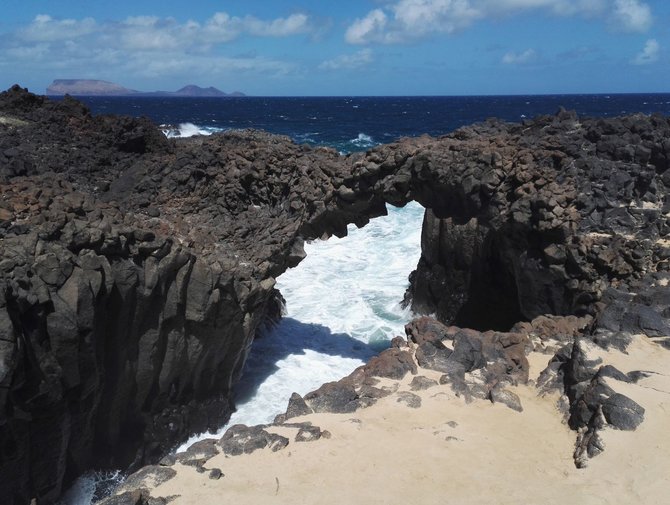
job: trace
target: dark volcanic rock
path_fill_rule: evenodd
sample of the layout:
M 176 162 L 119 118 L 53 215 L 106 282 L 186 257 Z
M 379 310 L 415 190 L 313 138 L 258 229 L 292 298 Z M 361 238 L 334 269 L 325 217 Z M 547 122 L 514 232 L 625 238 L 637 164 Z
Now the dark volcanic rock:
M 438 347 L 444 347 L 441 342 L 450 336 L 449 328 L 434 318 L 430 317 L 420 317 L 413 320 L 405 326 L 405 332 L 409 340 L 419 345 L 426 343 L 431 343 Z
M 340 381 L 327 383 L 323 385 L 315 391 L 305 395 L 305 400 L 314 412 L 350 413 L 356 411 L 361 405 L 361 400 L 358 392 L 353 382 L 349 381 L 341 380 Z
M 300 428 L 295 437 L 295 442 L 308 442 L 315 441 L 321 438 L 323 432 L 318 426 L 314 426 L 304 423 Z
M 417 137 L 342 158 L 335 150 L 296 145 L 287 138 L 249 130 L 188 139 L 168 139 L 146 119 L 91 115 L 83 105 L 69 97 L 55 103 L 16 87 L 0 94 L 0 478 L 0 494 L 10 504 L 54 501 L 65 485 L 87 468 L 136 467 L 156 461 L 190 433 L 220 426 L 231 413 L 230 397 L 258 328 L 280 313 L 273 280 L 304 257 L 303 241 L 330 235 L 345 236 L 347 223 L 362 225 L 386 212 L 385 204 L 402 205 L 414 199 L 427 208 L 422 235 L 422 256 L 407 296 L 417 311 L 435 313 L 443 323 L 470 326 L 483 333 L 450 329 L 426 320 L 419 346 L 423 362 L 445 371 L 455 390 L 488 395 L 496 380 L 527 381 L 526 338 L 515 324 L 547 314 L 595 318 L 582 329 L 575 320 L 553 333 L 550 323 L 534 327 L 558 348 L 579 334 L 604 346 L 623 347 L 638 332 L 667 343 L 668 313 L 669 223 L 670 123 L 666 117 L 639 115 L 608 119 L 580 118 L 564 111 L 520 124 L 487 121 L 439 138 Z M 328 385 L 305 401 L 310 410 L 349 412 L 374 402 L 381 394 L 360 370 L 343 383 Z M 579 356 L 557 357 L 551 382 L 564 380 L 572 403 L 579 402 L 596 371 L 575 366 Z M 414 370 L 399 347 L 369 365 L 371 373 L 393 378 Z M 482 369 L 487 384 L 469 387 L 463 374 Z M 599 408 L 585 400 L 575 419 L 593 418 Z
M 152 498 L 148 489 L 155 487 L 173 478 L 178 473 L 173 469 L 160 466 L 147 466 L 129 476 L 115 494 L 98 502 L 101 505 L 163 505 L 168 502 L 163 498 Z
M 619 393 L 616 393 L 609 396 L 602 404 L 602 411 L 607 423 L 621 430 L 634 430 L 643 421 L 645 409 L 629 398 Z
M 243 425 L 235 425 L 228 429 L 218 443 L 222 448 L 225 455 L 236 456 L 244 453 L 249 454 L 259 449 L 269 448 L 274 452 L 285 448 L 289 442 L 287 438 L 273 433 L 269 433 L 260 426 L 254 426 L 250 427 Z
M 410 353 L 400 349 L 392 348 L 384 351 L 377 356 L 373 357 L 365 366 L 365 371 L 366 375 L 393 379 L 400 380 L 409 372 L 413 374 L 417 374 L 417 367 Z
M 523 408 L 519 397 L 514 393 L 506 389 L 496 386 L 490 390 L 490 398 L 491 402 L 496 403 L 502 403 L 510 408 L 515 411 L 522 412 Z
M 452 353 L 452 351 L 443 346 L 442 347 L 438 347 L 431 343 L 425 342 L 418 347 L 416 351 L 416 356 L 419 366 L 432 370 L 440 372 L 447 373 L 453 370 L 457 369 L 465 371 L 460 363 L 449 359 Z
M 219 454 L 219 450 L 216 446 L 217 440 L 213 439 L 206 439 L 195 443 L 188 447 L 186 451 L 175 454 L 175 461 L 185 465 L 194 466 L 202 466 L 206 461 Z
M 275 423 L 282 423 L 292 418 L 312 413 L 313 411 L 307 404 L 303 398 L 298 394 L 293 392 L 289 400 L 286 412 L 277 416 L 275 419 Z
M 397 402 L 405 405 L 411 408 L 419 408 L 421 405 L 421 398 L 417 395 L 413 393 L 409 392 L 399 392 L 398 395 Z
M 413 391 L 418 391 L 425 390 L 438 385 L 438 382 L 432 379 L 427 378 L 423 376 L 415 376 L 410 384 L 410 389 Z

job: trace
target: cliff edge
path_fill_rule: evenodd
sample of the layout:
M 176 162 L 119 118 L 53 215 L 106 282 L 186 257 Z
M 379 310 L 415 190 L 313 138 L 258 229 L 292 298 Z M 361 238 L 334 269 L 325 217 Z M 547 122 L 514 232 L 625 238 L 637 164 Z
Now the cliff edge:
M 89 467 L 138 467 L 156 461 L 190 433 L 223 424 L 229 415 L 231 393 L 260 324 L 278 312 L 274 278 L 304 258 L 303 240 L 345 234 L 348 222 L 361 226 L 386 212 L 385 204 L 402 205 L 414 199 L 427 208 L 422 241 L 423 254 L 407 300 L 419 311 L 435 311 L 443 322 L 503 333 L 518 325 L 530 325 L 512 333 L 535 332 L 554 359 L 545 382 L 566 396 L 570 427 L 581 432 L 576 461 L 598 452 L 598 431 L 621 410 L 638 412 L 632 405 L 601 385 L 602 377 L 580 342 L 625 349 L 640 334 L 667 346 L 668 325 L 666 275 L 668 267 L 670 124 L 666 117 L 641 115 L 603 120 L 582 118 L 565 111 L 518 124 L 488 121 L 440 138 L 416 137 L 343 158 L 333 149 L 300 147 L 287 138 L 256 131 L 243 131 L 186 139 L 168 139 L 148 120 L 94 115 L 72 98 L 53 102 L 16 87 L 0 94 L 0 257 L 0 490 L 10 503 L 51 502 L 59 496 L 63 486 Z M 507 347 L 522 337 L 466 334 L 457 336 L 461 351 L 424 342 L 423 359 L 447 368 L 447 380 L 467 392 L 488 395 L 505 376 L 526 380 L 524 353 L 508 354 Z M 470 391 L 465 374 L 484 369 L 487 381 Z M 360 398 L 358 382 L 345 388 L 350 401 Z M 558 326 L 537 319 L 548 315 L 559 318 Z M 578 325 L 559 322 L 572 317 L 581 318 Z

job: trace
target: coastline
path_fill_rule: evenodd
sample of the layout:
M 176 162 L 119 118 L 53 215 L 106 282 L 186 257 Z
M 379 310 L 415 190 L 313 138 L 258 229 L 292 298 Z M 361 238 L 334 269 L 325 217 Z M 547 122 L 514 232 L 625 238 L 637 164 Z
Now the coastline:
M 177 476 L 149 489 L 152 498 L 164 498 L 174 505 L 233 502 L 238 504 L 277 503 L 395 503 L 492 505 L 518 502 L 550 504 L 663 504 L 670 486 L 670 440 L 660 435 L 670 422 L 670 377 L 662 372 L 667 362 L 666 352 L 646 337 L 639 336 L 624 353 L 616 350 L 592 352 L 627 373 L 642 367 L 654 375 L 622 390 L 646 409 L 645 421 L 635 433 L 611 429 L 604 430 L 605 452 L 590 460 L 586 468 L 575 468 L 572 456 L 576 436 L 557 407 L 558 393 L 541 394 L 536 386 L 542 367 L 531 366 L 529 383 L 510 388 L 520 399 L 524 409 L 520 413 L 502 404 L 480 399 L 468 402 L 446 385 L 436 384 L 422 391 L 411 387 L 418 375 L 438 382 L 441 374 L 420 367 L 417 375 L 407 374 L 402 380 L 382 379 L 377 387 L 394 389 L 394 393 L 354 413 L 311 414 L 290 419 L 289 425 L 267 426 L 267 431 L 289 438 L 288 446 L 275 452 L 269 448 L 234 456 L 220 453 L 200 465 L 174 463 Z M 311 423 L 330 435 L 311 442 L 295 441 L 299 423 Z M 546 363 L 551 357 L 534 351 L 528 358 L 533 365 Z M 408 394 L 420 398 L 420 407 L 407 402 Z M 217 479 L 210 478 L 211 469 L 219 469 L 223 475 Z
M 0 95 L 4 121 L 0 138 L 3 166 L 1 330 L 3 404 L 1 484 L 11 503 L 54 501 L 72 479 L 90 467 L 164 468 L 175 464 L 163 456 L 174 443 L 218 423 L 230 413 L 232 392 L 259 326 L 279 314 L 280 294 L 274 289 L 276 277 L 305 258 L 304 240 L 347 233 L 347 224 L 363 225 L 386 212 L 386 203 L 401 206 L 415 200 L 425 207 L 421 257 L 409 292 L 413 308 L 455 325 L 448 328 L 429 318 L 408 324 L 409 344 L 394 338 L 393 347 L 345 378 L 291 401 L 283 420 L 310 413 L 352 413 L 399 392 L 381 388 L 377 375 L 396 380 L 418 366 L 440 372 L 439 382 L 467 401 L 494 401 L 519 412 L 525 397 L 512 389 L 529 382 L 531 349 L 541 349 L 552 359 L 537 380 L 541 389 L 560 393 L 559 408 L 574 436 L 572 461 L 580 469 L 602 455 L 611 428 L 634 432 L 657 406 L 636 402 L 634 385 L 651 380 L 645 363 L 604 367 L 592 348 L 626 350 L 642 333 L 668 348 L 670 329 L 668 306 L 669 161 L 667 117 L 638 115 L 608 119 L 583 118 L 564 110 L 516 125 L 491 119 L 438 138 L 407 138 L 348 157 L 328 148 L 312 148 L 264 132 L 244 131 L 178 141 L 166 138 L 148 119 L 94 115 L 74 99 L 53 102 L 16 87 Z M 266 446 L 286 448 L 290 438 L 258 428 L 237 427 L 219 444 L 233 453 Z M 187 460 L 200 449 L 213 453 L 217 443 L 206 442 L 178 459 Z M 399 396 L 411 408 L 421 397 L 403 390 Z M 322 431 L 301 425 L 302 437 L 324 436 Z

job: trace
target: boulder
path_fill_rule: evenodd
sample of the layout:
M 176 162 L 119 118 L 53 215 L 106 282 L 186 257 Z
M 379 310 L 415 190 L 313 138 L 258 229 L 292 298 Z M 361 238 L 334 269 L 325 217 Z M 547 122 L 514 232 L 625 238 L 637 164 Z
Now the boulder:
M 269 433 L 260 426 L 254 426 L 250 427 L 239 424 L 230 427 L 218 442 L 224 454 L 231 456 L 235 456 L 243 454 L 249 454 L 257 450 L 268 448 L 274 452 L 285 448 L 289 442 L 287 438 L 273 433 Z

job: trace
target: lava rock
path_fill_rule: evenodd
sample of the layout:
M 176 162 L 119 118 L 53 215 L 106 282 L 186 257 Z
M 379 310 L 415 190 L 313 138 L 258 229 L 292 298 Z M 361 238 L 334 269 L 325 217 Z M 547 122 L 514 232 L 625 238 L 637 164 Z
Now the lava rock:
M 635 430 L 644 419 L 645 409 L 631 399 L 624 395 L 618 393 L 614 393 L 602 403 L 602 411 L 605 418 L 610 425 L 618 429 L 625 430 Z
M 285 448 L 290 441 L 285 437 L 265 431 L 262 427 L 258 426 L 249 427 L 244 425 L 239 424 L 230 427 L 218 442 L 225 454 L 231 456 L 235 456 L 243 454 L 249 454 L 257 450 L 268 447 L 274 452 Z

